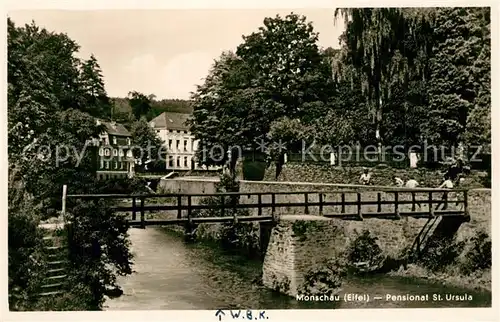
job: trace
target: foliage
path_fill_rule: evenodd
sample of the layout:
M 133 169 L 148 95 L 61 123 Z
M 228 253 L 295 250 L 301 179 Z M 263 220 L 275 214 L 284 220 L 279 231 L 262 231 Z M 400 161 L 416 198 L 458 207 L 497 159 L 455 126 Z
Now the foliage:
M 473 144 L 480 144 L 490 142 L 489 128 L 490 92 L 490 27 L 489 8 L 438 8 L 436 12 L 436 18 L 433 25 L 433 37 L 435 44 L 430 62 L 430 69 L 429 100 L 428 121 L 425 128 L 429 139 L 438 144 L 456 144 L 466 138 Z M 469 125 L 469 134 L 465 135 L 466 126 Z
M 145 120 L 142 119 L 133 123 L 131 129 L 132 140 L 134 143 L 135 148 L 132 151 L 135 158 L 140 160 L 142 166 L 147 161 L 156 161 L 165 160 L 165 156 L 166 152 L 163 147 L 163 142 L 155 132 L 149 125 Z
M 79 282 L 89 288 L 92 295 L 89 301 L 89 306 L 98 309 L 102 306 L 107 289 L 116 288 L 116 276 L 131 274 L 132 255 L 129 250 L 128 227 L 125 216 L 117 214 L 109 208 L 109 205 L 102 201 L 82 201 L 69 210 L 68 218 L 71 222 L 69 238 L 70 261 L 74 284 Z
M 326 103 L 332 90 L 330 69 L 327 61 L 316 45 L 317 35 L 313 30 L 311 23 L 306 23 L 305 18 L 291 13 L 285 17 L 266 18 L 263 26 L 256 32 L 244 37 L 244 42 L 238 46 L 236 53 L 226 52 L 215 62 L 204 83 L 198 87 L 193 96 L 193 118 L 190 123 L 192 132 L 201 142 L 201 146 L 209 151 L 216 145 L 222 146 L 226 151 L 231 145 L 254 149 L 265 140 L 272 122 L 284 116 L 310 123 L 326 108 Z M 223 164 L 226 160 L 226 156 L 211 158 L 199 158 L 208 164 Z
M 22 309 L 34 309 L 41 303 L 33 303 L 28 297 L 35 295 L 35 287 L 39 285 L 38 272 L 47 260 L 40 253 L 43 246 L 37 228 L 39 218 L 44 218 L 56 215 L 55 209 L 60 209 L 62 185 L 70 183 L 71 193 L 93 193 L 104 188 L 102 182 L 96 181 L 93 156 L 88 145 L 90 139 L 96 138 L 104 129 L 96 123 L 95 116 L 106 117 L 108 110 L 108 101 L 96 59 L 92 56 L 87 61 L 77 58 L 78 45 L 65 34 L 58 34 L 36 26 L 34 22 L 19 28 L 9 19 L 8 24 L 8 117 L 9 163 L 12 173 L 16 172 L 16 182 L 22 182 L 22 191 L 9 190 L 9 272 L 12 279 L 10 285 L 14 296 L 19 285 L 24 288 Z M 83 260 L 77 260 L 78 254 L 74 254 L 75 276 L 74 284 L 92 292 L 91 306 L 97 310 L 102 302 L 103 288 L 113 284 L 116 273 L 122 274 L 129 273 L 130 257 L 123 219 L 110 213 L 107 205 L 81 203 L 76 209 L 75 230 L 79 246 L 86 251 L 86 245 L 93 243 L 105 246 L 103 253 L 108 257 L 99 259 L 83 253 Z M 84 291 L 81 299 L 77 293 L 66 294 L 77 303 L 87 302 Z
M 424 249 L 425 255 L 420 258 L 419 261 L 420 264 L 432 271 L 438 272 L 446 270 L 450 265 L 457 263 L 459 255 L 461 254 L 465 245 L 465 241 L 458 241 L 454 238 L 441 238 L 443 239 L 432 238 L 427 244 Z
M 8 259 L 9 305 L 10 309 L 16 311 L 31 305 L 37 300 L 35 295 L 38 291 L 42 281 L 44 270 L 44 255 L 42 247 L 42 232 L 38 227 L 40 216 L 40 208 L 34 203 L 33 199 L 26 191 L 17 171 L 14 170 L 9 173 L 8 192 Z
M 349 265 L 357 271 L 371 271 L 380 268 L 383 263 L 385 258 L 380 247 L 377 243 L 377 237 L 372 237 L 368 230 L 363 230 L 363 231 L 350 245 L 348 251 L 348 259 Z
M 492 260 L 492 246 L 491 239 L 486 232 L 481 232 L 476 236 L 472 237 L 470 243 L 473 246 L 469 250 L 465 255 L 465 261 L 462 265 L 461 270 L 463 273 L 468 275 L 474 272 L 491 268 Z
M 154 96 L 149 96 L 149 97 L 144 94 L 140 93 L 136 91 L 131 91 L 128 95 L 127 100 L 131 107 L 133 115 L 134 115 L 136 120 L 138 120 L 143 116 L 147 114 L 148 114 L 151 109 L 151 100 Z

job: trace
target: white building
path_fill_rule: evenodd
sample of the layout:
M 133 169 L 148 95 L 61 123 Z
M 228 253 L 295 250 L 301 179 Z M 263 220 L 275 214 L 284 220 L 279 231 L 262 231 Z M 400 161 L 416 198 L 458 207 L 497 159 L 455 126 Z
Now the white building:
M 198 142 L 190 132 L 186 122 L 191 114 L 164 112 L 149 122 L 150 126 L 154 129 L 159 137 L 163 140 L 167 150 L 167 155 L 166 168 L 170 170 L 189 170 L 198 169 L 202 168 L 196 164 L 194 159 L 196 150 L 198 146 Z

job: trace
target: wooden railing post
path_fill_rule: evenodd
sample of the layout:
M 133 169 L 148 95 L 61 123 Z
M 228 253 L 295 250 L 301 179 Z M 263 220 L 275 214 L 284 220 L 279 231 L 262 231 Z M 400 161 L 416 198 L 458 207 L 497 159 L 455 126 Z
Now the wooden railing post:
M 323 213 L 323 193 L 319 193 L 318 199 L 319 201 L 319 215 L 322 215 Z
M 144 203 L 144 197 L 141 197 L 140 204 L 141 202 L 140 206 L 141 208 L 140 212 L 141 220 L 141 228 L 145 229 L 145 220 Z
M 132 199 L 132 220 L 136 220 L 136 199 L 134 196 Z
M 430 192 L 429 193 L 429 201 L 428 199 L 429 207 L 429 213 L 430 217 L 434 217 L 435 216 L 434 212 L 433 203 L 433 195 L 432 191 Z
M 272 193 L 271 196 L 271 200 L 272 212 L 273 217 L 275 213 L 275 193 Z
M 221 216 L 224 217 L 225 213 L 225 199 L 223 194 L 221 197 Z
M 257 195 L 258 199 L 258 216 L 261 216 L 262 214 L 262 195 L 260 194 Z
M 379 191 L 377 194 L 377 212 L 381 212 L 381 205 L 382 207 L 381 200 L 381 194 Z
M 177 218 L 180 219 L 182 218 L 182 196 L 179 195 L 177 198 L 177 203 L 178 209 Z
M 67 189 L 67 185 L 63 185 L 62 200 L 62 206 L 61 213 L 64 218 L 66 211 L 66 207 Z
M 397 191 L 395 191 L 395 197 L 394 195 L 395 205 L 395 214 L 398 219 L 401 219 L 399 208 L 399 192 Z
M 411 192 L 412 196 L 412 210 L 410 211 L 414 212 L 416 209 L 416 203 L 415 192 Z
M 345 193 L 342 192 L 341 197 L 341 213 L 345 213 Z
M 361 194 L 359 191 L 357 194 L 357 208 L 358 216 L 360 220 L 363 220 L 362 211 L 361 198 Z
M 192 199 L 191 201 L 191 196 L 189 195 L 187 196 L 188 206 L 187 213 L 188 221 L 191 221 L 192 210 L 191 205 Z
M 464 206 L 464 215 L 467 216 L 469 215 L 468 210 L 468 191 L 466 190 L 463 191 L 464 203 L 463 202 Z
M 308 193 L 304 193 L 305 209 L 305 214 L 309 214 L 308 203 Z

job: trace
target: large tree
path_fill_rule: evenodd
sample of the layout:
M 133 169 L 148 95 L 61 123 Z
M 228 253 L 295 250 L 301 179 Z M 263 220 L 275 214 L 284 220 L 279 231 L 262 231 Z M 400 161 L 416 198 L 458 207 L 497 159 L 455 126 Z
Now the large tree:
M 490 16 L 488 8 L 438 8 L 434 25 L 433 37 L 435 42 L 430 63 L 431 72 L 429 88 L 429 99 L 430 103 L 427 120 L 424 127 L 427 138 L 436 144 L 442 144 L 455 145 L 466 140 L 471 144 L 484 144 L 490 142 L 490 123 L 489 119 L 490 109 Z
M 128 95 L 127 99 L 132 109 L 132 112 L 137 121 L 143 116 L 147 115 L 151 109 L 151 102 L 154 97 L 150 95 L 150 97 L 142 93 L 135 91 L 131 91 Z
M 144 120 L 140 120 L 133 123 L 131 127 L 132 140 L 136 148 L 133 151 L 134 157 L 140 161 L 143 167 L 148 161 L 151 162 L 165 161 L 165 155 L 167 151 L 162 148 L 163 142 L 158 136 L 155 132 L 153 128 Z
M 69 193 L 86 193 L 99 191 L 103 184 L 96 181 L 93 154 L 87 143 L 91 138 L 97 138 L 103 129 L 88 112 L 95 112 L 92 98 L 104 98 L 104 91 L 92 93 L 92 88 L 102 88 L 96 73 L 92 83 L 88 71 L 82 70 L 82 66 L 89 65 L 75 58 L 79 46 L 66 35 L 47 31 L 38 27 L 33 23 L 19 28 L 8 18 L 8 152 L 10 172 L 13 176 L 9 192 L 9 236 L 11 232 L 38 234 L 38 225 L 41 218 L 55 215 L 55 208 L 59 209 L 63 184 L 68 184 Z M 120 215 L 112 213 L 105 202 L 79 202 L 79 207 L 72 208 L 68 200 L 67 215 L 73 214 L 72 222 L 78 247 L 71 262 L 74 266 L 68 272 L 68 278 L 75 278 L 73 284 L 80 286 L 69 293 L 86 288 L 90 307 L 79 307 L 79 309 L 99 309 L 104 297 L 104 288 L 116 286 L 116 274 L 127 274 L 131 273 L 125 221 Z M 14 277 L 9 282 L 9 290 L 12 295 L 11 304 L 19 294 L 24 305 L 34 304 L 26 301 L 24 285 L 41 286 L 35 272 L 29 270 L 43 247 L 34 237 L 30 238 L 9 240 L 9 276 Z M 64 294 L 80 304 L 86 300 L 79 295 L 75 298 Z M 100 251 L 93 249 L 97 245 Z M 28 264 L 25 258 L 31 258 Z M 21 203 L 28 198 L 29 202 Z
M 265 141 L 272 122 L 284 116 L 310 123 L 327 109 L 327 104 L 333 90 L 330 65 L 316 45 L 317 35 L 313 30 L 311 23 L 307 23 L 305 18 L 291 13 L 285 17 L 266 18 L 263 25 L 258 31 L 243 37 L 243 43 L 238 46 L 236 53 L 226 52 L 215 62 L 203 84 L 199 86 L 193 96 L 193 118 L 191 122 L 191 131 L 202 143 L 202 147 L 209 151 L 218 144 L 226 151 L 229 146 L 236 145 L 243 148 L 258 148 Z M 225 155 L 208 158 L 200 156 L 202 163 L 222 163 L 226 161 Z
M 342 41 L 346 47 L 344 60 L 354 65 L 358 73 L 357 77 L 369 107 L 369 111 L 372 116 L 377 140 L 381 142 L 385 136 L 381 131 L 383 124 L 383 115 L 385 111 L 390 114 L 392 107 L 390 103 L 398 89 L 407 90 L 413 80 L 418 79 L 422 80 L 426 78 L 428 53 L 431 47 L 429 40 L 430 26 L 427 18 L 433 15 L 433 9 L 383 8 L 370 9 L 366 8 L 341 8 L 335 10 L 335 17 L 343 16 L 345 20 L 346 31 Z

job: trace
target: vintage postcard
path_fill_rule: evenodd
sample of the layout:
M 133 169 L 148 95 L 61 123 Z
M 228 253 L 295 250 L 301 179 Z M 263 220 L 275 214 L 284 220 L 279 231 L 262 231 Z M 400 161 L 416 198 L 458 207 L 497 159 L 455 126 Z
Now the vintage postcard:
M 5 151 L 8 203 L 6 221 L 6 320 L 51 320 L 50 312 L 63 311 L 64 319 L 96 319 L 88 311 L 100 311 L 105 319 L 192 319 L 212 321 L 253 320 L 323 320 L 441 318 L 440 311 L 472 320 L 494 318 L 492 184 L 492 113 L 495 47 L 498 40 L 498 9 L 494 3 L 467 4 L 442 1 L 438 4 L 383 3 L 366 7 L 366 2 L 281 3 L 239 6 L 235 3 L 169 5 L 165 2 L 132 3 L 100 3 L 11 5 L 6 13 L 6 125 L 8 141 Z M 41 311 L 39 319 L 22 314 Z

